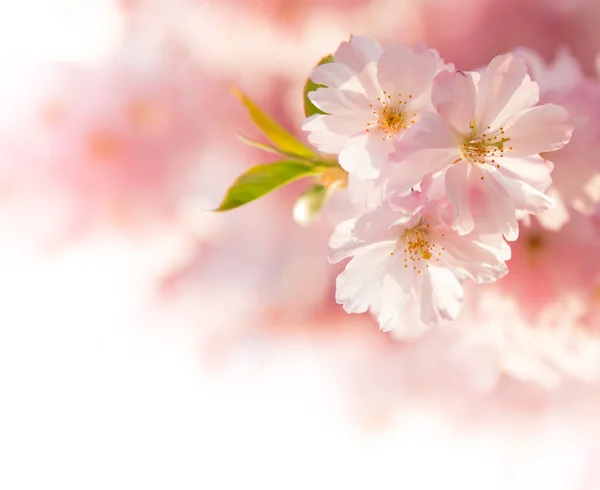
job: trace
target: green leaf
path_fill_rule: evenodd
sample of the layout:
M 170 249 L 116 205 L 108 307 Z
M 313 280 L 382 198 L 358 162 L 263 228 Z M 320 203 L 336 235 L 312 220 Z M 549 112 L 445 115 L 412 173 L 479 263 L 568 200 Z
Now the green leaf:
M 321 87 L 324 87 L 324 85 L 317 84 L 313 82 L 309 77 L 305 83 L 304 90 L 304 110 L 306 117 L 316 114 L 324 114 L 324 112 L 317 108 L 310 100 L 308 96 L 308 93 L 316 90 Z M 330 63 L 334 61 L 333 55 L 328 55 L 321 59 L 316 66 L 319 66 L 326 63 Z
M 233 209 L 248 203 L 280 187 L 297 179 L 317 174 L 320 170 L 317 166 L 291 160 L 285 160 L 274 163 L 259 165 L 253 167 L 239 177 L 228 190 L 222 202 L 215 211 L 225 211 Z
M 247 96 L 234 87 L 233 92 L 242 102 L 248 111 L 252 120 L 269 140 L 276 146 L 285 152 L 291 154 L 306 158 L 311 158 L 315 156 L 315 152 L 301 142 L 273 120 L 251 101 Z
M 328 188 L 321 184 L 316 184 L 301 195 L 296 202 L 293 211 L 293 215 L 294 219 L 299 225 L 308 227 L 317 219 L 324 204 L 327 196 Z

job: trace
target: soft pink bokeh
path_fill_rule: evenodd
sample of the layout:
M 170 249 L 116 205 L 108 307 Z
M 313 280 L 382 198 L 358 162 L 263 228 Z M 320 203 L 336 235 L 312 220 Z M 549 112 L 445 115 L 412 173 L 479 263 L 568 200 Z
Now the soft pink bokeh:
M 600 144 L 600 87 L 593 68 L 600 41 L 600 3 L 594 0 L 339 0 L 290 2 L 281 0 L 97 0 L 85 8 L 65 1 L 41 31 L 11 30 L 2 49 L 3 73 L 0 85 L 0 216 L 5 238 L 2 263 L 8 268 L 3 286 L 11 303 L 33 307 L 47 298 L 63 299 L 91 286 L 94 280 L 67 268 L 74 280 L 68 284 L 50 267 L 41 286 L 42 267 L 10 269 L 13 257 L 38 256 L 49 264 L 80 257 L 82 244 L 92 250 L 84 260 L 106 283 L 70 321 L 76 328 L 59 327 L 56 332 L 82 332 L 104 305 L 119 305 L 122 296 L 143 304 L 136 320 L 166 333 L 184 332 L 195 362 L 217 378 L 232 369 L 250 392 L 258 366 L 269 365 L 267 377 L 282 371 L 296 355 L 312 375 L 332 380 L 335 411 L 369 434 L 395 434 L 390 447 L 410 439 L 419 448 L 422 432 L 439 422 L 452 433 L 450 448 L 469 448 L 477 436 L 498 471 L 530 459 L 532 472 L 513 477 L 514 488 L 597 488 L 599 454 L 597 449 L 600 370 L 599 232 L 598 194 L 572 207 L 598 167 Z M 570 219 L 563 227 L 536 221 L 522 225 L 506 277 L 494 285 L 471 289 L 461 319 L 409 342 L 378 331 L 370 316 L 348 317 L 334 301 L 335 278 L 340 268 L 327 263 L 328 241 L 334 225 L 350 211 L 343 192 L 330 201 L 314 227 L 302 228 L 292 220 L 293 203 L 308 184 L 299 182 L 228 214 L 210 213 L 232 181 L 250 165 L 272 161 L 274 157 L 244 145 L 235 134 L 261 139 L 230 89 L 238 86 L 302 141 L 302 87 L 312 65 L 352 34 L 371 35 L 381 42 L 427 43 L 460 69 L 478 69 L 497 54 L 525 47 L 539 53 L 532 76 L 565 45 L 581 66 L 581 73 L 567 62 L 541 81 L 543 101 L 562 104 L 571 112 L 577 131 L 572 143 L 554 156 L 556 187 L 566 202 Z M 482 489 L 487 480 L 467 478 L 474 464 L 454 460 L 456 482 Z M 414 484 L 399 460 L 394 488 Z M 65 43 L 54 42 L 65 24 L 78 26 Z M 445 461 L 441 449 L 431 456 L 430 471 Z M 275 393 L 267 392 L 262 403 L 276 412 Z M 20 309 L 13 305 L 3 319 L 8 326 Z M 5 24 L 28 17 L 20 12 L 6 16 Z M 106 323 L 118 325 L 117 316 L 103 312 Z M 234 402 L 243 403 L 248 392 L 241 390 Z M 297 379 L 288 388 L 304 394 Z M 563 474 L 557 468 L 561 457 L 567 462 Z M 543 446 L 546 437 L 555 453 Z M 134 283 L 126 297 L 126 281 Z M 406 323 L 419 321 L 407 313 Z

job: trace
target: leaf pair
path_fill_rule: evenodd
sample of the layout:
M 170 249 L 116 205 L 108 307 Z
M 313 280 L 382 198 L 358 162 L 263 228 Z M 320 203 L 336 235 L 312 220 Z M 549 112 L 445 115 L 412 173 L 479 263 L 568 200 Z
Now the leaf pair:
M 304 177 L 319 176 L 332 167 L 338 167 L 337 163 L 325 158 L 306 145 L 301 142 L 268 116 L 245 95 L 239 89 L 234 89 L 234 93 L 241 101 L 248 111 L 253 122 L 273 145 L 253 141 L 241 136 L 242 141 L 271 153 L 276 153 L 286 158 L 274 163 L 257 165 L 252 167 L 239 177 L 230 187 L 220 205 L 215 211 L 225 211 L 237 208 L 254 200 L 286 184 Z M 304 106 L 307 117 L 313 114 L 322 113 L 318 108 L 314 106 L 308 97 L 308 93 L 321 87 L 308 79 L 304 88 Z M 313 215 L 317 213 L 325 198 L 325 192 L 319 192 L 313 190 L 311 195 L 310 190 L 299 199 L 306 203 L 310 196 L 310 209 Z M 319 64 L 333 61 L 333 57 L 329 56 L 322 59 Z M 320 183 L 315 187 L 320 191 Z M 319 209 L 314 209 L 319 201 Z M 318 193 L 319 199 L 313 199 Z

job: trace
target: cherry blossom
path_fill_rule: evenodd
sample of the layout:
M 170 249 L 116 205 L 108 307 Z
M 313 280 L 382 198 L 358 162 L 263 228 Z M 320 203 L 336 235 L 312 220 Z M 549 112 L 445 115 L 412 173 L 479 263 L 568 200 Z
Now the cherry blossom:
M 600 83 L 595 79 L 585 76 L 579 63 L 567 49 L 559 49 L 551 63 L 546 63 L 537 53 L 527 50 L 517 50 L 517 55 L 526 59 L 531 76 L 540 86 L 542 102 L 561 104 L 570 114 L 569 122 L 573 125 L 574 131 L 570 143 L 563 148 L 553 153 L 550 158 L 554 164 L 553 183 L 547 193 L 555 199 L 556 205 L 550 212 L 544 213 L 537 218 L 547 229 L 558 229 L 565 225 L 574 211 L 588 215 L 594 212 L 596 203 L 600 200 L 600 183 L 598 179 L 597 155 L 600 150 Z
M 322 152 L 339 155 L 339 163 L 345 170 L 361 179 L 375 179 L 393 149 L 393 142 L 403 136 L 407 129 L 414 125 L 423 112 L 431 109 L 430 90 L 433 78 L 445 66 L 436 52 L 423 46 L 413 48 L 400 44 L 390 44 L 384 48 L 372 39 L 355 35 L 350 41 L 342 43 L 335 54 L 334 62 L 320 65 L 313 71 L 311 78 L 314 82 L 326 86 L 309 93 L 309 97 L 315 106 L 325 113 L 312 115 L 304 123 L 302 129 L 309 132 L 309 141 Z
M 518 235 L 517 211 L 538 214 L 551 208 L 553 200 L 543 193 L 551 183 L 552 164 L 538 154 L 561 149 L 569 140 L 573 128 L 567 123 L 570 114 L 563 108 L 552 104 L 536 106 L 539 96 L 538 86 L 528 76 L 525 62 L 509 54 L 494 58 L 482 75 L 472 72 L 440 73 L 433 82 L 432 99 L 436 112 L 425 114 L 408 136 L 398 143 L 396 152 L 386 170 L 388 185 L 399 190 L 411 188 L 430 175 L 444 179 L 447 199 L 453 204 L 455 215 L 453 226 L 461 233 L 470 233 L 478 223 L 476 215 L 485 215 L 483 225 L 500 232 L 509 240 L 514 240 Z
M 463 299 L 463 283 L 468 277 L 478 283 L 492 282 L 508 272 L 504 261 L 510 258 L 510 250 L 504 242 L 491 237 L 461 236 L 446 225 L 443 214 L 449 208 L 434 202 L 419 206 L 411 195 L 404 211 L 396 203 L 384 202 L 377 209 L 368 211 L 358 218 L 345 221 L 338 225 L 330 241 L 333 250 L 329 261 L 336 262 L 349 257 L 353 257 L 336 281 L 336 300 L 349 313 L 363 313 L 369 309 L 376 316 L 382 330 L 391 330 L 403 322 L 406 305 L 415 301 L 419 306 L 421 321 L 430 325 L 458 317 Z

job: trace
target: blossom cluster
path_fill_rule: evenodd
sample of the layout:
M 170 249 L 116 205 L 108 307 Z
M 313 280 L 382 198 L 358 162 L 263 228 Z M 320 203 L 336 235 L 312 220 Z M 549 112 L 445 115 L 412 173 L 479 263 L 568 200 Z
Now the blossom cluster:
M 574 129 L 568 110 L 552 101 L 540 104 L 540 85 L 529 76 L 527 56 L 517 53 L 496 56 L 484 69 L 472 72 L 458 71 L 435 51 L 424 46 L 389 45 L 384 47 L 368 37 L 355 36 L 340 45 L 331 62 L 318 65 L 310 76 L 318 88 L 307 95 L 318 111 L 306 119 L 302 127 L 308 134 L 308 139 L 321 153 L 336 155 L 340 165 L 348 174 L 348 189 L 358 215 L 337 225 L 330 241 L 332 262 L 351 258 L 336 282 L 336 300 L 350 313 L 372 312 L 382 329 L 410 331 L 404 324 L 407 310 L 417 308 L 420 321 L 429 326 L 456 319 L 462 309 L 464 282 L 492 283 L 508 273 L 507 261 L 511 256 L 510 243 L 519 237 L 519 221 L 552 210 L 556 200 L 552 193 L 553 154 L 568 144 Z

